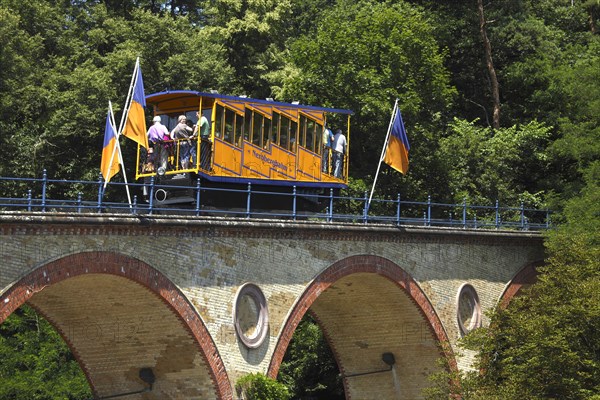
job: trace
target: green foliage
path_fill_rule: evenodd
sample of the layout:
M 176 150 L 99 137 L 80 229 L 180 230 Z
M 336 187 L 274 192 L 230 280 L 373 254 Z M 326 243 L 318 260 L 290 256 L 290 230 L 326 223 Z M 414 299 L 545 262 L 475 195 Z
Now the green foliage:
M 140 56 L 147 94 L 166 89 L 218 90 L 222 93 L 267 97 L 353 110 L 351 143 L 350 186 L 343 194 L 362 198 L 373 182 L 394 99 L 398 97 L 411 145 L 409 174 L 403 176 L 382 165 L 375 196 L 390 199 L 425 200 L 430 193 L 433 200 L 490 204 L 497 198 L 504 205 L 547 203 L 559 212 L 554 221 L 568 222 L 549 236 L 550 263 L 536 289 L 494 317 L 492 328 L 473 333 L 481 349 L 480 365 L 487 373 L 460 376 L 467 398 L 506 398 L 551 396 L 577 399 L 595 395 L 597 324 L 596 314 L 598 229 L 600 129 L 600 38 L 597 27 L 600 10 L 598 1 L 531 0 L 486 3 L 487 28 L 501 89 L 502 129 L 487 129 L 491 105 L 475 2 L 450 2 L 441 0 L 359 1 L 303 0 L 297 1 L 253 0 L 101 1 L 0 0 L 0 151 L 0 176 L 40 176 L 44 167 L 52 178 L 97 180 L 108 99 L 112 100 L 119 120 L 136 57 Z M 331 384 L 309 379 L 311 369 L 290 358 L 286 381 L 297 396 L 314 394 Z M 16 382 L 33 390 L 25 372 L 36 370 L 34 352 L 24 351 L 27 357 L 8 353 L 0 369 L 19 364 Z M 42 349 L 42 339 L 54 340 L 35 324 L 22 322 L 20 335 Z M 315 343 L 314 326 L 302 324 L 296 346 L 325 354 Z M 296 356 L 319 372 L 327 367 L 313 364 L 331 356 L 315 357 L 298 349 Z M 361 212 L 364 202 L 358 199 L 335 211 Z M 133 160 L 136 146 L 123 139 L 124 159 Z M 15 385 L 1 374 L 0 397 Z M 13 187 L 14 194 L 23 196 L 23 188 Z M 552 368 L 565 365 L 562 376 Z M 468 382 L 481 388 L 468 391 Z M 26 322 L 36 319 L 24 311 Z M 2 336 L 2 347 L 12 339 Z M 50 192 L 62 190 L 54 184 Z
M 0 398 L 8 400 L 13 399 L 36 399 L 40 400 L 63 399 L 88 399 L 92 397 L 90 388 L 83 373 L 74 357 L 62 339 L 49 323 L 28 306 L 24 305 L 12 314 L 0 327 Z
M 491 315 L 491 323 L 489 327 L 476 330 L 465 338 L 464 346 L 478 351 L 477 361 L 474 367 L 481 372 L 462 376 L 462 383 L 475 390 L 464 399 L 546 399 L 550 398 L 571 399 L 586 399 L 600 395 L 600 253 L 600 167 L 596 162 L 586 176 L 586 185 L 580 196 L 570 200 L 565 208 L 565 224 L 550 234 L 547 242 L 550 256 L 547 261 L 547 265 L 539 269 L 538 282 L 521 296 L 512 300 L 508 308 L 495 310 Z
M 569 49 L 567 58 L 574 60 L 565 64 L 554 70 L 555 82 L 552 89 L 554 93 L 560 89 L 562 102 L 561 107 L 564 111 L 563 116 L 557 122 L 560 134 L 552 144 L 550 148 L 550 156 L 553 161 L 553 168 L 555 172 L 547 180 L 546 185 L 554 190 L 560 199 L 553 207 L 558 209 L 564 201 L 574 196 L 581 190 L 584 184 L 584 177 L 586 169 L 597 160 L 600 153 L 600 115 L 598 111 L 600 107 L 600 72 L 597 67 L 600 62 L 600 37 L 596 37 L 590 40 L 588 46 L 575 46 Z
M 287 17 L 291 9 L 291 0 L 215 0 L 207 3 L 206 13 L 208 17 L 209 24 L 208 31 L 219 38 L 228 50 L 226 56 L 229 65 L 234 69 L 239 85 L 240 92 L 235 94 L 245 94 L 260 98 L 273 97 L 266 80 L 267 73 L 272 70 L 281 66 L 279 54 L 284 50 Z
M 282 384 L 260 373 L 254 373 L 243 376 L 236 382 L 236 390 L 242 395 L 244 399 L 251 400 L 287 400 L 291 398 L 287 388 Z
M 544 189 L 535 185 L 546 172 L 547 158 L 545 150 L 550 136 L 550 129 L 542 124 L 534 121 L 527 124 L 494 130 L 476 126 L 474 122 L 455 119 L 450 126 L 450 134 L 440 140 L 440 150 L 449 179 L 448 184 L 453 196 L 453 201 L 459 203 L 465 199 L 472 204 L 492 204 L 495 198 L 505 205 L 515 205 L 524 200 L 534 202 L 528 206 L 541 206 L 538 191 Z
M 225 91 L 235 87 L 234 70 L 226 64 L 224 46 L 207 32 L 194 26 L 184 17 L 173 19 L 168 15 L 152 14 L 146 11 L 135 9 L 128 13 L 128 19 L 110 13 L 103 3 L 85 2 L 77 7 L 40 0 L 21 2 L 2 0 L 0 4 L 0 38 L 4 39 L 0 60 L 3 65 L 11 65 L 0 73 L 0 116 L 1 142 L 4 154 L 12 154 L 0 164 L 0 171 L 4 175 L 33 176 L 40 177 L 43 168 L 47 169 L 50 176 L 65 179 L 97 179 L 103 138 L 104 120 L 107 112 L 108 100 L 112 100 L 119 121 L 121 105 L 125 100 L 136 57 L 140 55 L 146 93 L 172 88 L 183 89 L 206 89 L 213 88 Z M 136 147 L 123 139 L 122 146 L 126 159 L 133 159 Z
M 279 370 L 278 380 L 290 389 L 293 399 L 333 400 L 345 398 L 340 374 L 332 352 L 318 324 L 307 314 L 302 320 L 295 331 Z
M 299 100 L 307 104 L 312 103 L 351 109 L 356 113 L 352 122 L 351 147 L 351 175 L 361 179 L 375 172 L 387 130 L 394 100 L 398 97 L 411 144 L 411 156 L 420 161 L 411 165 L 410 180 L 403 181 L 405 194 L 428 192 L 427 186 L 434 186 L 443 175 L 435 156 L 437 141 L 435 133 L 442 129 L 444 116 L 455 91 L 450 85 L 448 72 L 443 65 L 445 57 L 432 35 L 431 22 L 423 12 L 402 2 L 391 4 L 373 1 L 350 2 L 343 1 L 323 12 L 315 32 L 299 38 L 290 48 L 290 63 L 278 82 L 272 82 L 278 89 L 276 93 L 278 98 Z M 382 180 L 382 188 L 390 187 L 397 194 L 399 187 L 392 187 L 400 181 L 397 174 Z

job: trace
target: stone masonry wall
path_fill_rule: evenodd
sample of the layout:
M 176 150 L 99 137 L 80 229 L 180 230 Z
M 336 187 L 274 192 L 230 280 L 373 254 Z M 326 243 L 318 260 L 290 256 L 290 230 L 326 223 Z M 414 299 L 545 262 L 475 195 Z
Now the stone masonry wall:
M 453 347 L 461 335 L 457 320 L 457 297 L 460 287 L 467 282 L 477 291 L 482 311 L 495 306 L 513 277 L 524 267 L 543 260 L 542 238 L 536 233 L 473 230 L 327 224 L 193 218 L 80 215 L 0 215 L 0 298 L 5 304 L 11 301 L 5 295 L 12 284 L 44 265 L 69 255 L 92 251 L 111 252 L 139 260 L 164 274 L 187 298 L 199 314 L 216 346 L 232 385 L 242 375 L 249 372 L 267 372 L 279 336 L 293 307 L 309 283 L 332 264 L 352 256 L 375 255 L 391 261 L 414 279 L 433 306 Z M 233 318 L 234 298 L 239 287 L 247 281 L 258 285 L 265 295 L 269 310 L 269 335 L 264 343 L 256 349 L 249 349 L 237 339 Z M 469 358 L 458 359 L 460 368 L 468 368 Z

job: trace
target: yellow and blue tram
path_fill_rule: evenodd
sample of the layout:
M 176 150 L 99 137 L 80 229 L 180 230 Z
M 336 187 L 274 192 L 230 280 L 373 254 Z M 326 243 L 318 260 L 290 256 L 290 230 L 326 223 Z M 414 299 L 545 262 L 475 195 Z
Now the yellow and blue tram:
M 199 120 L 203 115 L 211 127 L 203 135 L 193 135 L 191 139 L 183 138 L 166 139 L 160 144 L 161 148 L 149 149 L 150 155 L 138 148 L 138 157 L 136 178 L 156 177 L 164 183 L 172 183 L 185 176 L 191 180 L 200 178 L 203 186 L 238 188 L 251 184 L 253 188 L 273 192 L 289 192 L 293 186 L 301 192 L 319 195 L 329 193 L 330 189 L 338 190 L 347 186 L 348 176 L 350 133 L 350 118 L 353 113 L 349 110 L 329 108 L 248 98 L 243 96 L 230 96 L 221 94 L 179 90 L 156 93 L 146 96 L 147 105 L 153 108 L 153 115 L 161 117 L 161 121 L 170 132 L 178 123 L 180 116 L 184 115 L 189 125 L 201 124 Z M 326 124 L 334 131 L 339 130 L 346 136 L 345 152 L 337 152 L 323 143 L 323 134 Z M 180 154 L 191 146 L 189 162 L 181 162 Z M 158 151 L 162 152 L 166 160 L 160 163 L 152 155 Z M 334 172 L 335 159 L 341 160 L 341 168 Z

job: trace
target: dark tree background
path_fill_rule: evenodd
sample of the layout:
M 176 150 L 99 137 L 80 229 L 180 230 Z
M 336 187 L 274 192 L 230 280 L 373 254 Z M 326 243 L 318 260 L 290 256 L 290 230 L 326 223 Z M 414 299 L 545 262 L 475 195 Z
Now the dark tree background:
M 600 36 L 597 29 L 600 7 L 598 0 L 551 0 L 487 1 L 401 0 L 397 1 L 351 0 L 131 0 L 127 1 L 71 0 L 0 0 L 0 176 L 39 177 L 45 168 L 52 178 L 94 180 L 98 178 L 105 116 L 109 99 L 114 103 L 119 120 L 136 57 L 140 56 L 146 94 L 167 89 L 218 90 L 223 93 L 353 109 L 349 193 L 361 194 L 372 184 L 394 100 L 398 97 L 411 145 L 409 173 L 403 176 L 383 165 L 375 195 L 425 200 L 428 195 L 440 202 L 515 203 L 552 208 L 555 223 L 566 223 L 565 230 L 578 226 L 595 239 L 563 249 L 549 241 L 550 264 L 543 272 L 551 282 L 555 272 L 584 263 L 585 279 L 597 279 L 598 264 L 583 262 L 597 252 L 598 213 L 589 213 L 598 203 L 600 136 Z M 578 393 L 597 394 L 597 369 L 594 358 L 579 376 L 577 372 L 553 383 L 557 394 L 572 387 Z M 20 311 L 2 326 L 2 344 L 15 343 L 22 326 L 36 327 L 17 318 L 32 319 L 31 310 Z M 292 388 L 309 378 L 305 367 L 283 369 L 280 379 Z M 40 374 L 33 364 L 2 363 L 2 377 L 29 382 L 25 375 L 7 371 L 9 367 Z M 315 321 L 301 324 L 298 345 L 316 340 Z M 331 368 L 323 381 L 305 387 L 334 389 L 336 372 Z M 133 169 L 134 146 L 122 139 L 126 166 Z M 584 315 L 588 335 L 597 334 L 597 314 Z M 493 385 L 508 381 L 514 390 L 536 385 L 503 377 Z M 515 373 L 514 357 L 503 358 L 502 374 Z M 566 340 L 580 349 L 586 348 L 585 340 L 575 340 L 577 332 L 566 332 Z M 1 191 L 22 196 L 18 188 L 5 187 Z M 32 350 L 16 347 L 16 355 L 33 354 Z M 563 301 L 548 297 L 547 308 Z M 294 388 L 297 399 L 309 394 Z M 558 291 L 558 284 L 539 290 Z M 560 359 L 546 368 L 560 368 Z M 581 296 L 596 288 L 581 288 Z M 294 358 L 286 358 L 287 365 L 295 365 Z M 597 354 L 595 347 L 585 354 Z

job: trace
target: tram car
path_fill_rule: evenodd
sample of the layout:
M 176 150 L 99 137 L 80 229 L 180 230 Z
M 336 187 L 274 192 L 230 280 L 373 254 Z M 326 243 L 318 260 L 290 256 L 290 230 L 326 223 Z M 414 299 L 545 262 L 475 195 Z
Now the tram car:
M 245 203 L 247 189 L 250 183 L 252 191 L 266 195 L 252 197 L 253 205 L 268 209 L 290 208 L 292 196 L 273 196 L 274 193 L 289 194 L 296 190 L 298 210 L 322 210 L 332 189 L 337 194 L 341 188 L 347 188 L 348 176 L 351 110 L 347 110 L 288 103 L 237 96 L 191 91 L 166 91 L 146 96 L 147 106 L 153 109 L 154 122 L 158 117 L 170 133 L 175 129 L 183 133 L 151 143 L 148 152 L 138 146 L 136 178 L 148 181 L 153 176 L 158 188 L 154 193 L 156 203 L 164 205 L 194 202 L 196 197 L 189 188 L 195 186 L 199 177 L 202 189 L 202 204 L 220 207 L 235 207 Z M 346 144 L 343 152 L 336 152 L 331 143 L 324 143 L 324 127 L 344 135 Z M 210 190 L 215 189 L 232 189 L 232 191 Z M 189 127 L 183 129 L 180 123 L 184 123 Z

